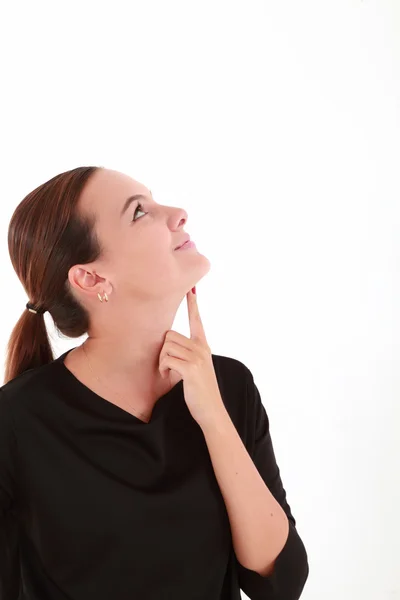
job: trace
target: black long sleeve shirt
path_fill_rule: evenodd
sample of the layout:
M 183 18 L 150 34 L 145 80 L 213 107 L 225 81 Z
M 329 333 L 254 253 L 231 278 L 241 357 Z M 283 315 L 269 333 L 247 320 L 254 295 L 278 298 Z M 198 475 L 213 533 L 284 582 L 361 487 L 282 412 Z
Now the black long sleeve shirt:
M 237 359 L 213 354 L 212 358 L 223 402 L 243 442 L 265 483 L 289 518 L 289 535 L 270 576 L 264 577 L 240 564 L 234 552 L 229 521 L 223 497 L 217 482 L 203 432 L 191 415 L 184 400 L 183 379 L 156 402 L 148 424 L 98 395 L 74 376 L 63 362 L 69 350 L 50 363 L 27 371 L 0 387 L 0 600 L 239 600 L 242 589 L 251 600 L 298 600 L 309 573 L 307 554 L 288 503 L 274 454 L 267 415 L 250 370 Z

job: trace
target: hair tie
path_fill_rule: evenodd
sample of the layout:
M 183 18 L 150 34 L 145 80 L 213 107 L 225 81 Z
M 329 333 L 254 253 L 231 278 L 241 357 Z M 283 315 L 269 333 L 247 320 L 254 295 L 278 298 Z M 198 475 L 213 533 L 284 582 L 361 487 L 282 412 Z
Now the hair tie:
M 35 314 L 44 314 L 47 310 L 48 309 L 40 308 L 35 308 L 33 304 L 29 302 L 26 304 L 26 308 L 31 312 Z

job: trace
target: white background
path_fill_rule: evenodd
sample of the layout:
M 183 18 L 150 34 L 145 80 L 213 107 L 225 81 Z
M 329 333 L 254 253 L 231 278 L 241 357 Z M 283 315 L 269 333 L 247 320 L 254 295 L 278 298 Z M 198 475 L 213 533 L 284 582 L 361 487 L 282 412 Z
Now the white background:
M 150 187 L 157 202 L 186 208 L 189 218 L 185 229 L 211 262 L 211 270 L 197 285 L 199 307 L 212 352 L 240 359 L 251 369 L 270 419 L 272 438 L 285 489 L 309 556 L 310 574 L 302 596 L 305 600 L 392 600 L 400 598 L 399 342 L 400 338 L 399 212 L 400 118 L 400 5 L 399 1 L 337 0 L 157 2 L 13 2 L 1 13 L 0 50 L 2 56 L 0 218 L 2 294 L 1 345 L 3 349 L 28 299 L 10 264 L 7 245 L 8 223 L 17 204 L 36 186 L 60 172 L 81 165 L 100 165 L 125 172 Z M 84 341 L 57 338 L 48 312 L 46 318 L 57 354 Z M 189 336 L 186 303 L 182 302 L 173 328 Z

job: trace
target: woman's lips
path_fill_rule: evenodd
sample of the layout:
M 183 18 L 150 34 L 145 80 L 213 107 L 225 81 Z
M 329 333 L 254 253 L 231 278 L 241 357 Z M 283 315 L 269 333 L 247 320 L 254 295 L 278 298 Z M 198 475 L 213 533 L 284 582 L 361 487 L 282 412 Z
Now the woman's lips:
M 186 241 L 181 247 L 177 248 L 177 250 L 181 250 L 190 248 L 194 248 L 196 247 L 194 242 L 190 240 Z

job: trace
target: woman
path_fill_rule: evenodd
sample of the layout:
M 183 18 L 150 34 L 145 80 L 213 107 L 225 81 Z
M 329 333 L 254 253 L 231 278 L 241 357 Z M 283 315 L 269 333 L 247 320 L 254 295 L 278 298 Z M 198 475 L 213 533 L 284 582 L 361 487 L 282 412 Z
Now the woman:
M 177 248 L 187 240 L 185 210 L 156 204 L 148 188 L 123 173 L 102 168 L 82 167 L 59 174 L 27 195 L 15 210 L 10 223 L 8 242 L 12 265 L 31 299 L 12 333 L 8 347 L 4 384 L 0 389 L 0 600 L 99 600 L 166 599 L 231 600 L 240 598 L 240 588 L 252 599 L 298 600 L 308 576 L 308 558 L 287 500 L 274 455 L 267 416 L 250 370 L 238 360 L 210 353 L 192 286 L 209 271 L 210 263 L 195 247 Z M 88 333 L 87 341 L 54 359 L 43 316 L 48 310 L 59 332 L 73 339 Z M 185 293 L 189 311 L 191 339 L 169 330 Z

